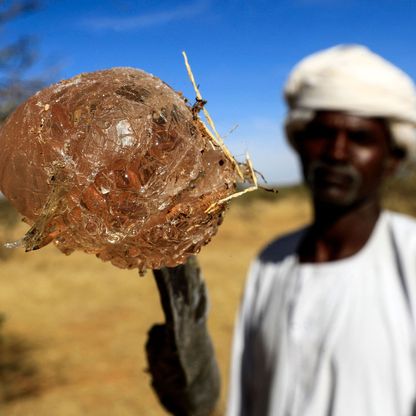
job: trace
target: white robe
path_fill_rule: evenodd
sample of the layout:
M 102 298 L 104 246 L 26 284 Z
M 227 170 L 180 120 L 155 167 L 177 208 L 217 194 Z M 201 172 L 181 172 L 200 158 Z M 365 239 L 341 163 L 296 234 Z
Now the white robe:
M 385 211 L 381 214 L 369 240 L 358 253 L 346 259 L 318 264 L 300 264 L 296 254 L 296 248 L 305 230 L 301 230 L 273 242 L 260 254 L 251 267 L 234 339 L 228 416 L 411 416 L 416 394 L 416 332 L 412 310 L 416 312 L 416 221 L 406 216 Z

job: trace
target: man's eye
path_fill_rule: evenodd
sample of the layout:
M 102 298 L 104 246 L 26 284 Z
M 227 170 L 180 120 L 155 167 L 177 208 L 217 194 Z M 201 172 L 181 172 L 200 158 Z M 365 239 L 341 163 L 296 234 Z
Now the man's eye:
M 371 144 L 375 141 L 374 140 L 373 136 L 369 133 L 365 131 L 353 131 L 355 132 L 350 132 L 349 137 L 350 141 L 351 141 L 355 143 L 365 145 Z
M 310 138 L 315 139 L 329 139 L 335 137 L 336 133 L 336 130 L 332 129 L 322 126 L 311 126 L 307 131 L 306 135 Z

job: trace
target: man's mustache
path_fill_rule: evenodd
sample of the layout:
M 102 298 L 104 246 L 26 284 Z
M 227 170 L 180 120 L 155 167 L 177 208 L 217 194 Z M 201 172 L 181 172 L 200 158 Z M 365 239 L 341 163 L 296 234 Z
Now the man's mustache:
M 349 164 L 341 163 L 331 163 L 320 161 L 314 161 L 309 165 L 307 173 L 307 179 L 308 183 L 313 184 L 315 181 L 316 175 L 321 172 L 333 175 L 337 177 L 346 178 L 350 181 L 352 186 L 357 186 L 362 182 L 362 177 L 358 170 L 353 166 Z

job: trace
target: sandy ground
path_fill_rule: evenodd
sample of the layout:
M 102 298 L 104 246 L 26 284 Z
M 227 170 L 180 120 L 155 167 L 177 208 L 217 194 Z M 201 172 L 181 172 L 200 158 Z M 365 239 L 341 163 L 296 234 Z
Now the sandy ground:
M 165 415 L 149 385 L 144 352 L 147 331 L 153 324 L 162 321 L 159 299 L 151 273 L 140 279 L 136 271 L 120 270 L 83 253 L 76 253 L 66 257 L 51 245 L 37 252 L 27 253 L 17 249 L 6 259 L 0 259 L 0 311 L 6 315 L 5 333 L 23 339 L 31 348 L 29 359 L 39 372 L 35 379 L 41 389 L 37 394 L 11 401 L 0 410 L 0 414 L 11 416 L 150 415 Z M 230 208 L 217 236 L 202 251 L 199 258 L 208 288 L 211 302 L 209 324 L 222 375 L 222 393 L 216 414 L 224 414 L 227 391 L 230 352 L 233 324 L 250 259 L 271 238 L 307 222 L 311 213 L 304 199 L 293 196 L 273 202 L 257 201 L 245 205 L 237 203 Z M 27 228 L 21 224 L 7 238 L 20 237 Z

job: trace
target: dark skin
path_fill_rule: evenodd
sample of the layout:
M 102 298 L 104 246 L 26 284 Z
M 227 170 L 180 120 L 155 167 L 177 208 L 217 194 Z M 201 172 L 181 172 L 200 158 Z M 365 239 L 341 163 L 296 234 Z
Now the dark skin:
M 314 221 L 305 236 L 298 250 L 301 263 L 319 263 L 344 259 L 357 253 L 369 239 L 381 211 L 381 188 L 385 179 L 394 173 L 403 156 L 401 152 L 394 148 L 386 122 L 377 118 L 365 118 L 341 112 L 329 111 L 320 111 L 306 128 L 294 136 L 293 142 L 300 159 L 305 181 L 311 191 L 314 211 Z

